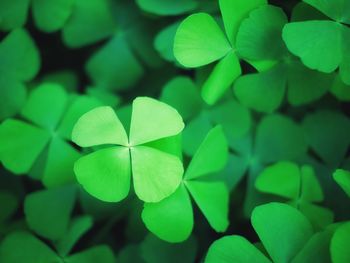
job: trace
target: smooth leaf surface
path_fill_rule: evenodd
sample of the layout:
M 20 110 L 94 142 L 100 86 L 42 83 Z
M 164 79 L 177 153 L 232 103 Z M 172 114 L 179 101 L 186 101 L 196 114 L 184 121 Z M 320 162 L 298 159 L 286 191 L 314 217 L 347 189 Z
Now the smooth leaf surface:
M 194 180 L 186 181 L 186 185 L 189 191 L 200 209 L 203 213 L 211 226 L 218 232 L 224 232 L 227 228 L 229 224 L 228 218 L 229 200 L 229 194 L 227 186 L 224 182 L 204 181 Z M 207 194 L 210 193 L 210 195 Z
M 231 46 L 215 20 L 209 15 L 205 13 L 196 13 L 186 18 L 179 26 L 176 33 L 174 43 L 174 54 L 176 59 L 185 67 L 197 67 L 205 65 L 215 61 L 223 57 L 231 50 Z
M 128 138 L 124 128 L 121 122 L 116 114 L 112 108 L 108 106 L 101 106 L 103 107 L 98 107 L 86 113 L 79 118 L 73 129 L 72 136 L 72 141 L 82 147 L 87 147 L 99 145 L 108 144 L 128 145 Z
M 183 173 L 183 166 L 179 158 L 173 155 L 145 146 L 138 146 L 131 148 L 131 156 L 133 177 L 133 181 L 136 195 L 142 200 L 146 202 L 158 202 L 175 192 L 181 181 Z
M 228 148 L 227 141 L 224 134 L 221 126 L 217 126 L 212 129 L 209 132 L 193 157 L 186 171 L 185 176 L 185 180 L 197 179 L 197 178 L 222 170 L 226 164 L 228 156 Z
M 21 174 L 29 172 L 29 171 L 40 154 L 44 149 L 45 145 L 49 142 L 50 135 L 45 131 L 36 127 L 14 119 L 8 119 L 0 125 L 0 159 L 5 167 L 16 174 Z
M 215 241 L 210 247 L 207 254 L 205 259 L 205 263 L 229 263 L 233 262 L 240 263 L 252 262 L 261 263 L 267 263 L 271 262 L 253 245 L 244 238 L 239 236 L 227 236 Z
M 26 221 L 31 229 L 40 235 L 51 240 L 57 240 L 65 235 L 69 225 L 70 217 L 75 201 L 76 190 L 74 186 L 66 186 L 66 187 L 44 190 L 32 193 L 27 196 L 24 203 L 24 210 L 26 217 Z
M 182 242 L 188 238 L 191 234 L 194 222 L 192 207 L 190 198 L 186 188 L 181 184 L 176 191 L 168 197 L 157 203 L 145 203 L 142 213 L 142 219 L 148 229 L 157 236 L 163 240 L 170 242 Z
M 128 195 L 130 187 L 131 173 L 129 150 L 124 147 L 119 147 L 117 146 L 108 148 L 102 149 L 82 157 L 75 163 L 74 170 L 77 180 L 89 194 L 103 201 L 110 202 L 117 202 L 123 199 Z
M 268 204 L 262 205 L 254 209 L 252 215 L 252 224 L 260 239 L 274 262 L 288 262 L 302 249 L 313 234 L 312 226 L 304 216 L 297 210 L 287 205 L 278 203 L 270 203 Z
M 178 134 L 183 130 L 184 124 L 180 115 L 175 109 L 168 105 L 164 103 L 148 97 L 137 97 L 133 102 L 133 106 L 130 130 L 130 145 L 137 145 L 142 144 Z

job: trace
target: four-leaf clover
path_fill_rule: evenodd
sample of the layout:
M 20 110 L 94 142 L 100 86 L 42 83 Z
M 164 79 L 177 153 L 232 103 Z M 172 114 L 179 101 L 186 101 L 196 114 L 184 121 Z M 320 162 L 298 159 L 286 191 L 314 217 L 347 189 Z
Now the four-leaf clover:
M 160 150 L 150 144 L 161 139 L 179 134 L 185 126 L 178 112 L 166 104 L 147 97 L 138 97 L 133 102 L 129 137 L 121 122 L 111 107 L 98 107 L 81 116 L 73 129 L 72 140 L 81 147 L 104 145 L 105 147 L 83 157 L 76 162 L 74 169 L 78 181 L 88 193 L 101 200 L 111 202 L 117 202 L 125 198 L 129 193 L 131 173 L 133 177 L 133 182 L 136 195 L 145 202 L 158 202 L 173 193 L 180 183 L 183 172 L 182 162 L 178 157 Z

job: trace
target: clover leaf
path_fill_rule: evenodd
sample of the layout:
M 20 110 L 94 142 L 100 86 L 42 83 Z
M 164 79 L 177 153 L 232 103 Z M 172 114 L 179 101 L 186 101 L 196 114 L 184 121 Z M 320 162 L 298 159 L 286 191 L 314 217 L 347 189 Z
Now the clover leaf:
M 342 169 L 338 169 L 333 173 L 333 177 L 334 179 L 349 197 L 350 197 L 350 172 L 347 171 Z
M 348 221 L 338 227 L 334 234 L 332 238 L 330 247 L 332 262 L 337 263 L 344 263 L 349 262 L 350 258 L 350 254 L 348 248 L 350 233 L 350 222 Z
M 15 119 L 6 119 L 0 126 L 0 160 L 7 169 L 16 174 L 24 174 L 30 172 L 32 176 L 42 179 L 43 183 L 48 187 L 56 186 L 71 182 L 74 178 L 72 169 L 74 161 L 80 156 L 79 152 L 71 146 L 68 142 L 72 128 L 75 122 L 81 114 L 96 106 L 101 105 L 99 101 L 85 96 L 76 97 L 70 101 L 67 94 L 60 85 L 47 83 L 40 85 L 31 92 L 20 114 L 25 120 Z
M 264 263 L 273 262 L 277 263 L 290 262 L 301 262 L 297 260 L 292 260 L 298 258 L 298 253 L 301 253 L 308 248 L 309 243 L 313 241 L 312 237 L 313 233 L 312 227 L 306 217 L 297 210 L 288 205 L 277 203 L 271 203 L 259 206 L 254 209 L 251 218 L 252 225 L 268 254 L 265 256 L 262 252 L 243 237 L 234 235 L 224 237 L 214 242 L 209 249 L 205 262 L 208 263 L 215 262 L 220 263 L 237 262 L 241 263 L 248 262 L 258 262 Z
M 27 91 L 26 93 L 25 83 L 33 79 L 38 72 L 40 67 L 40 59 L 39 52 L 34 42 L 31 37 L 25 29 L 18 28 L 10 32 L 0 43 L 0 87 L 1 85 L 0 96 L 2 98 L 2 102 L 0 105 L 0 120 L 11 116 L 17 113 L 21 108 L 25 102 Z
M 45 190 L 35 192 L 27 195 L 24 202 L 24 210 L 27 223 L 31 229 L 43 237 L 53 240 L 58 240 L 66 234 L 70 221 L 70 216 L 74 205 L 76 194 L 76 190 L 75 186 L 70 185 L 66 186 Z M 45 210 L 45 214 L 41 212 Z
M 21 232 L 17 231 L 12 233 L 6 237 L 0 245 L 0 260 L 5 263 L 16 262 L 26 262 L 30 263 L 47 262 L 53 262 L 62 263 L 66 262 L 73 263 L 92 263 L 98 261 L 100 262 L 113 263 L 115 259 L 113 253 L 109 247 L 104 245 L 98 245 L 81 252 L 75 253 L 72 255 L 61 255 L 56 252 L 50 247 L 38 238 L 28 232 Z M 21 247 L 21 252 L 18 251 L 17 247 Z
M 248 17 L 242 23 L 238 32 L 236 45 L 238 54 L 244 59 L 250 61 L 273 61 L 273 66 L 266 70 L 257 73 L 249 74 L 239 77 L 234 85 L 234 92 L 241 103 L 258 111 L 267 112 L 273 112 L 280 106 L 286 92 L 289 103 L 296 106 L 308 103 L 318 99 L 325 94 L 331 85 L 333 80 L 333 74 L 324 74 L 317 71 L 308 69 L 295 57 L 288 52 L 282 39 L 282 29 L 288 20 L 282 9 L 270 5 L 266 5 L 253 10 Z
M 302 61 L 307 67 L 328 73 L 332 72 L 339 67 L 340 75 L 342 79 L 345 83 L 350 84 L 349 74 L 350 70 L 349 64 L 350 52 L 349 46 L 350 40 L 350 30 L 346 25 L 350 24 L 349 15 L 350 6 L 347 1 L 317 0 L 303 0 L 307 3 L 320 11 L 334 21 L 326 20 L 316 20 L 290 23 L 286 25 L 283 31 L 283 38 L 288 48 L 292 53 L 301 58 Z M 327 55 L 324 54 L 324 50 L 327 50 Z
M 208 175 L 216 173 L 224 168 L 227 160 L 227 141 L 220 126 L 217 126 L 210 130 L 190 162 L 184 175 L 182 183 L 174 193 L 160 202 L 156 203 L 145 203 L 142 218 L 147 228 L 158 237 L 169 242 L 181 242 L 187 239 L 190 235 L 192 231 L 194 223 L 192 203 L 190 199 L 190 194 L 198 206 L 207 219 L 209 223 L 216 231 L 221 232 L 225 231 L 228 226 L 228 220 L 227 218 L 229 193 L 225 183 L 213 178 L 208 179 Z
M 98 199 L 111 202 L 117 202 L 125 198 L 129 193 L 131 172 L 133 176 L 133 181 L 136 194 L 140 199 L 146 202 L 157 202 L 168 196 L 175 191 L 181 180 L 183 169 L 181 161 L 175 156 L 146 145 L 147 143 L 175 135 L 181 132 L 184 127 L 181 117 L 176 110 L 162 102 L 146 97 L 139 97 L 134 100 L 133 104 L 129 138 L 118 117 L 110 107 L 98 107 L 83 115 L 78 121 L 73 129 L 72 140 L 81 147 L 87 147 L 112 144 L 116 146 L 104 148 L 81 158 L 76 163 L 74 169 L 78 182 L 83 186 L 85 190 Z
M 281 161 L 273 165 L 267 167 L 261 172 L 256 181 L 255 185 L 258 190 L 265 193 L 272 194 L 288 199 L 288 203 L 296 208 L 303 213 L 316 228 L 323 228 L 329 225 L 333 220 L 333 215 L 330 210 L 314 204 L 314 202 L 321 202 L 324 198 L 321 186 L 320 185 L 312 167 L 308 165 L 301 166 L 300 168 L 294 162 Z
M 241 68 L 239 63 L 239 59 L 234 48 L 237 31 L 238 27 L 241 22 L 248 14 L 252 10 L 267 2 L 263 0 L 238 1 L 230 0 L 220 0 L 219 4 L 225 28 L 226 36 L 223 32 L 213 17 L 206 13 L 196 13 L 186 18 L 179 26 L 176 33 L 174 43 L 174 54 L 179 63 L 186 67 L 195 68 L 209 64 L 213 62 L 218 61 L 212 72 L 203 85 L 202 90 L 202 96 L 206 103 L 212 105 L 218 101 L 233 82 L 241 73 Z
M 231 147 L 237 154 L 234 156 L 240 161 L 242 168 L 240 168 L 248 173 L 247 192 L 244 207 L 246 215 L 249 215 L 252 209 L 258 204 L 270 200 L 265 196 L 263 196 L 257 192 L 254 185 L 257 177 L 266 165 L 283 160 L 288 160 L 292 161 L 301 158 L 307 152 L 307 146 L 305 137 L 302 128 L 292 120 L 284 115 L 276 114 L 268 115 L 261 119 L 257 126 L 255 134 L 250 135 L 236 140 Z

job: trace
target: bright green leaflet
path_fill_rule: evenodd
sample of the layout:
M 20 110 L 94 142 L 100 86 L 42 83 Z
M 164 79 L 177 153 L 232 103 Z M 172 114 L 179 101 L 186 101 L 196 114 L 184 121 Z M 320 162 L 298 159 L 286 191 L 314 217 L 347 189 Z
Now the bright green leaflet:
M 206 103 L 213 105 L 220 99 L 233 82 L 241 73 L 240 63 L 236 53 L 233 47 L 236 31 L 238 26 L 248 13 L 262 4 L 265 4 L 265 1 L 242 1 L 224 0 L 219 2 L 226 30 L 226 36 L 211 15 L 204 13 L 196 13 L 186 18 L 179 26 L 176 33 L 174 43 L 174 53 L 175 57 L 180 64 L 186 67 L 194 68 L 206 65 L 216 61 L 218 62 L 213 71 L 209 76 L 203 85 L 202 96 Z M 236 7 L 243 7 L 238 12 Z
M 71 130 L 78 117 L 90 109 L 101 104 L 94 99 L 86 99 L 85 103 L 79 104 L 80 97 L 73 99 L 68 102 L 68 96 L 60 85 L 46 83 L 34 88 L 22 110 L 21 114 L 29 123 L 21 120 L 9 119 L 2 123 L 0 131 L 0 141 L 2 142 L 0 148 L 0 159 L 9 170 L 17 174 L 29 173 L 33 176 L 35 173 L 37 178 L 41 178 L 46 187 L 52 187 L 61 185 L 74 181 L 72 169 L 74 161 L 79 157 L 79 152 L 72 147 L 67 141 L 67 136 L 64 136 L 64 130 Z M 69 108 L 77 102 L 81 107 L 75 108 Z M 40 161 L 40 171 L 35 168 Z
M 205 263 L 227 263 L 231 262 L 242 263 L 250 262 L 263 263 L 267 263 L 272 262 L 266 258 L 257 248 L 244 238 L 239 236 L 226 236 L 212 243 L 209 249 L 205 259 Z
M 206 176 L 210 174 L 216 173 L 224 168 L 227 158 L 227 143 L 222 130 L 220 126 L 211 129 L 196 152 L 189 165 L 185 174 L 183 183 L 176 191 L 176 192 L 158 203 L 145 203 L 142 218 L 146 226 L 149 230 L 160 238 L 169 242 L 181 242 L 187 239 L 190 235 L 194 224 L 192 206 L 189 196 L 189 192 L 212 227 L 218 232 L 223 232 L 228 226 L 228 221 L 227 217 L 228 211 L 228 190 L 226 185 L 222 182 L 214 179 L 216 181 L 205 180 Z M 206 194 L 210 192 L 210 197 Z
M 265 193 L 277 195 L 290 200 L 288 203 L 295 207 L 305 215 L 316 228 L 323 228 L 329 225 L 333 220 L 333 215 L 331 211 L 327 209 L 314 204 L 312 202 L 319 202 L 323 201 L 323 192 L 312 167 L 307 165 L 301 166 L 300 168 L 293 162 L 281 161 L 264 169 L 256 180 L 255 185 L 258 190 Z
M 269 203 L 255 208 L 252 214 L 251 219 L 253 227 L 261 240 L 263 245 L 274 262 L 279 262 L 283 263 L 291 262 L 294 257 L 301 251 L 311 237 L 313 233 L 311 225 L 303 215 L 295 209 L 287 205 L 279 203 Z M 248 242 L 245 238 L 238 236 L 227 236 L 215 241 L 209 249 L 205 262 L 206 263 L 218 262 L 222 263 L 237 262 L 254 262 L 265 263 L 272 262 L 254 246 Z
M 224 34 L 212 16 L 205 13 L 198 13 L 190 16 L 181 23 L 177 30 L 174 43 L 174 54 L 177 60 L 183 65 L 187 67 L 199 67 L 213 62 L 224 57 L 231 49 L 231 47 Z
M 337 263 L 344 263 L 349 262 L 350 258 L 350 254 L 349 251 L 348 246 L 350 239 L 350 222 L 347 222 L 343 224 L 336 230 L 332 239 L 330 248 L 331 252 L 332 262 Z
M 140 8 L 145 11 L 151 13 L 158 15 L 177 15 L 185 13 L 191 11 L 197 7 L 198 3 L 196 0 L 180 0 L 173 2 L 175 1 L 169 0 L 138 0 L 136 1 Z
M 333 75 L 311 70 L 305 67 L 294 57 L 288 52 L 281 37 L 283 27 L 287 22 L 287 17 L 280 8 L 266 5 L 259 8 L 251 12 L 249 17 L 243 21 L 237 35 L 237 41 L 236 43 L 238 54 L 244 59 L 254 63 L 261 61 L 274 61 L 275 65 L 257 73 L 244 75 L 237 79 L 234 86 L 234 90 L 237 97 L 242 104 L 261 112 L 265 112 L 269 113 L 274 111 L 280 106 L 283 101 L 283 96 L 287 93 L 288 102 L 293 105 L 302 105 L 318 99 L 325 94 L 331 85 L 333 79 Z
M 350 172 L 340 169 L 338 169 L 334 172 L 333 176 L 334 180 L 338 183 L 348 196 L 350 197 Z
M 40 235 L 51 240 L 57 240 L 63 237 L 67 231 L 70 219 L 70 215 L 73 209 L 76 191 L 75 187 L 69 186 L 52 189 L 35 192 L 27 195 L 24 204 L 24 210 L 27 222 L 30 228 Z
M 129 139 L 118 117 L 110 107 L 98 107 L 88 112 L 79 119 L 72 132 L 72 141 L 83 147 L 101 145 L 121 145 L 121 147 L 114 146 L 99 150 L 83 157 L 76 162 L 74 169 L 78 180 L 85 190 L 98 199 L 110 202 L 116 202 L 125 198 L 129 192 L 130 184 L 130 176 L 131 170 L 136 194 L 141 200 L 148 202 L 158 202 L 173 193 L 180 183 L 183 171 L 183 167 L 179 158 L 175 156 L 142 144 L 144 144 L 179 134 L 184 127 L 181 117 L 176 110 L 166 104 L 147 97 L 137 97 L 133 103 Z
M 115 22 L 110 11 L 109 1 L 105 0 L 92 0 L 88 1 L 80 0 L 74 0 L 73 10 L 71 15 L 65 24 L 62 31 L 63 39 L 65 44 L 70 47 L 74 48 L 78 48 L 95 42 L 103 39 L 111 35 L 115 31 L 116 27 Z

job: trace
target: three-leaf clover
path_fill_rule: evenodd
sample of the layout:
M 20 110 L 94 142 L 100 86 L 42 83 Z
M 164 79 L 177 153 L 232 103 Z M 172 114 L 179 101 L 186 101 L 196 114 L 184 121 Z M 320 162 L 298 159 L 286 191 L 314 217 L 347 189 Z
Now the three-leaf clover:
M 265 193 L 277 195 L 281 197 L 289 200 L 288 203 L 296 208 L 303 213 L 316 228 L 324 228 L 333 222 L 333 215 L 330 210 L 314 204 L 314 202 L 321 202 L 324 198 L 321 186 L 320 185 L 312 167 L 308 165 L 304 165 L 299 168 L 298 165 L 292 162 L 281 161 L 273 165 L 269 166 L 262 171 L 256 181 L 255 185 L 258 190 Z
M 93 108 L 102 104 L 95 99 L 85 96 L 75 96 L 69 97 L 63 88 L 56 84 L 45 83 L 40 85 L 31 92 L 26 103 L 22 109 L 21 116 L 24 120 L 18 119 L 6 119 L 0 126 L 0 160 L 7 169 L 16 174 L 24 174 L 29 173 L 36 178 L 41 178 L 45 186 L 49 187 L 61 185 L 70 182 L 74 180 L 74 174 L 72 170 L 74 161 L 78 159 L 80 155 L 78 151 L 71 146 L 69 142 L 71 131 L 74 124 L 80 115 Z
M 228 152 L 226 139 L 220 126 L 216 126 L 207 135 L 190 162 L 184 175 L 182 183 L 174 193 L 160 202 L 156 203 L 145 203 L 142 218 L 147 228 L 161 239 L 171 242 L 181 242 L 187 239 L 190 235 L 192 231 L 194 223 L 192 203 L 190 198 L 190 194 L 207 219 L 209 223 L 216 231 L 221 232 L 225 231 L 228 226 L 228 211 L 229 193 L 227 187 L 224 182 L 215 179 L 215 173 L 223 169 L 226 164 Z
M 307 67 L 328 73 L 335 71 L 339 66 L 340 76 L 345 83 L 350 84 L 350 29 L 346 26 L 350 24 L 350 5 L 348 1 L 340 0 L 303 0 L 307 3 L 320 11 L 334 21 L 324 20 L 316 20 L 297 22 L 287 24 L 283 31 L 283 38 L 289 50 L 294 54 L 300 57 L 302 61 Z
M 102 145 L 109 146 L 87 155 L 79 159 L 73 167 L 78 181 L 88 193 L 101 200 L 111 202 L 117 202 L 127 197 L 130 187 L 130 178 L 132 173 L 135 192 L 140 199 L 146 202 L 158 202 L 173 193 L 180 183 L 183 171 L 182 163 L 178 157 L 153 147 L 151 143 L 161 139 L 179 134 L 185 126 L 178 112 L 166 104 L 147 97 L 138 97 L 133 102 L 129 137 L 121 122 L 111 107 L 98 107 L 84 114 L 78 121 L 73 129 L 72 140 L 81 147 L 88 147 Z
M 307 145 L 302 128 L 292 120 L 284 115 L 276 114 L 268 115 L 261 119 L 257 126 L 255 134 L 238 139 L 230 145 L 236 154 L 234 155 L 240 168 L 240 173 L 244 173 L 247 172 L 248 176 L 247 190 L 244 207 L 246 215 L 249 215 L 251 211 L 256 205 L 270 199 L 264 200 L 268 197 L 260 194 L 256 191 L 255 184 L 256 179 L 266 165 L 283 160 L 288 160 L 292 161 L 301 158 L 307 152 Z
M 326 231 L 313 235 L 313 230 L 311 225 L 307 218 L 297 210 L 289 205 L 278 203 L 271 203 L 259 206 L 254 209 L 251 218 L 251 222 L 265 249 L 263 252 L 243 237 L 235 235 L 223 237 L 212 244 L 205 259 L 205 263 L 229 263 L 233 262 L 242 263 L 250 262 L 259 263 L 285 263 L 289 262 L 293 263 L 320 262 L 330 262 L 330 256 L 328 250 L 329 241 L 331 237 L 331 233 Z
M 174 43 L 174 54 L 176 58 L 184 67 L 195 68 L 209 64 L 213 62 L 218 61 L 212 72 L 203 85 L 202 90 L 202 97 L 207 103 L 211 105 L 217 102 L 234 81 L 241 73 L 241 68 L 235 48 L 236 35 L 241 21 L 248 15 L 250 11 L 266 3 L 266 0 L 220 0 L 219 4 L 225 28 L 226 36 L 222 31 L 220 27 L 212 16 L 206 13 L 197 13 L 189 16 L 179 26 L 176 33 Z
M 40 58 L 38 49 L 28 33 L 25 29 L 18 28 L 10 32 L 0 43 L 0 87 L 1 85 L 0 94 L 1 99 L 0 108 L 0 120 L 13 115 L 19 111 L 25 102 L 27 92 L 26 91 L 25 83 L 33 79 L 39 71 L 40 65 Z
M 241 103 L 258 111 L 268 112 L 272 112 L 278 108 L 281 104 L 287 89 L 288 102 L 293 105 L 299 105 L 311 102 L 319 98 L 326 93 L 332 84 L 333 78 L 333 74 L 326 74 L 307 68 L 295 57 L 289 53 L 282 39 L 282 30 L 288 20 L 282 9 L 269 5 L 265 5 L 253 10 L 248 18 L 243 21 L 239 29 L 237 36 L 236 46 L 238 54 L 244 59 L 250 61 L 270 61 L 274 64 L 269 69 L 261 71 L 257 73 L 244 75 L 237 79 L 234 85 L 234 90 L 237 97 Z

